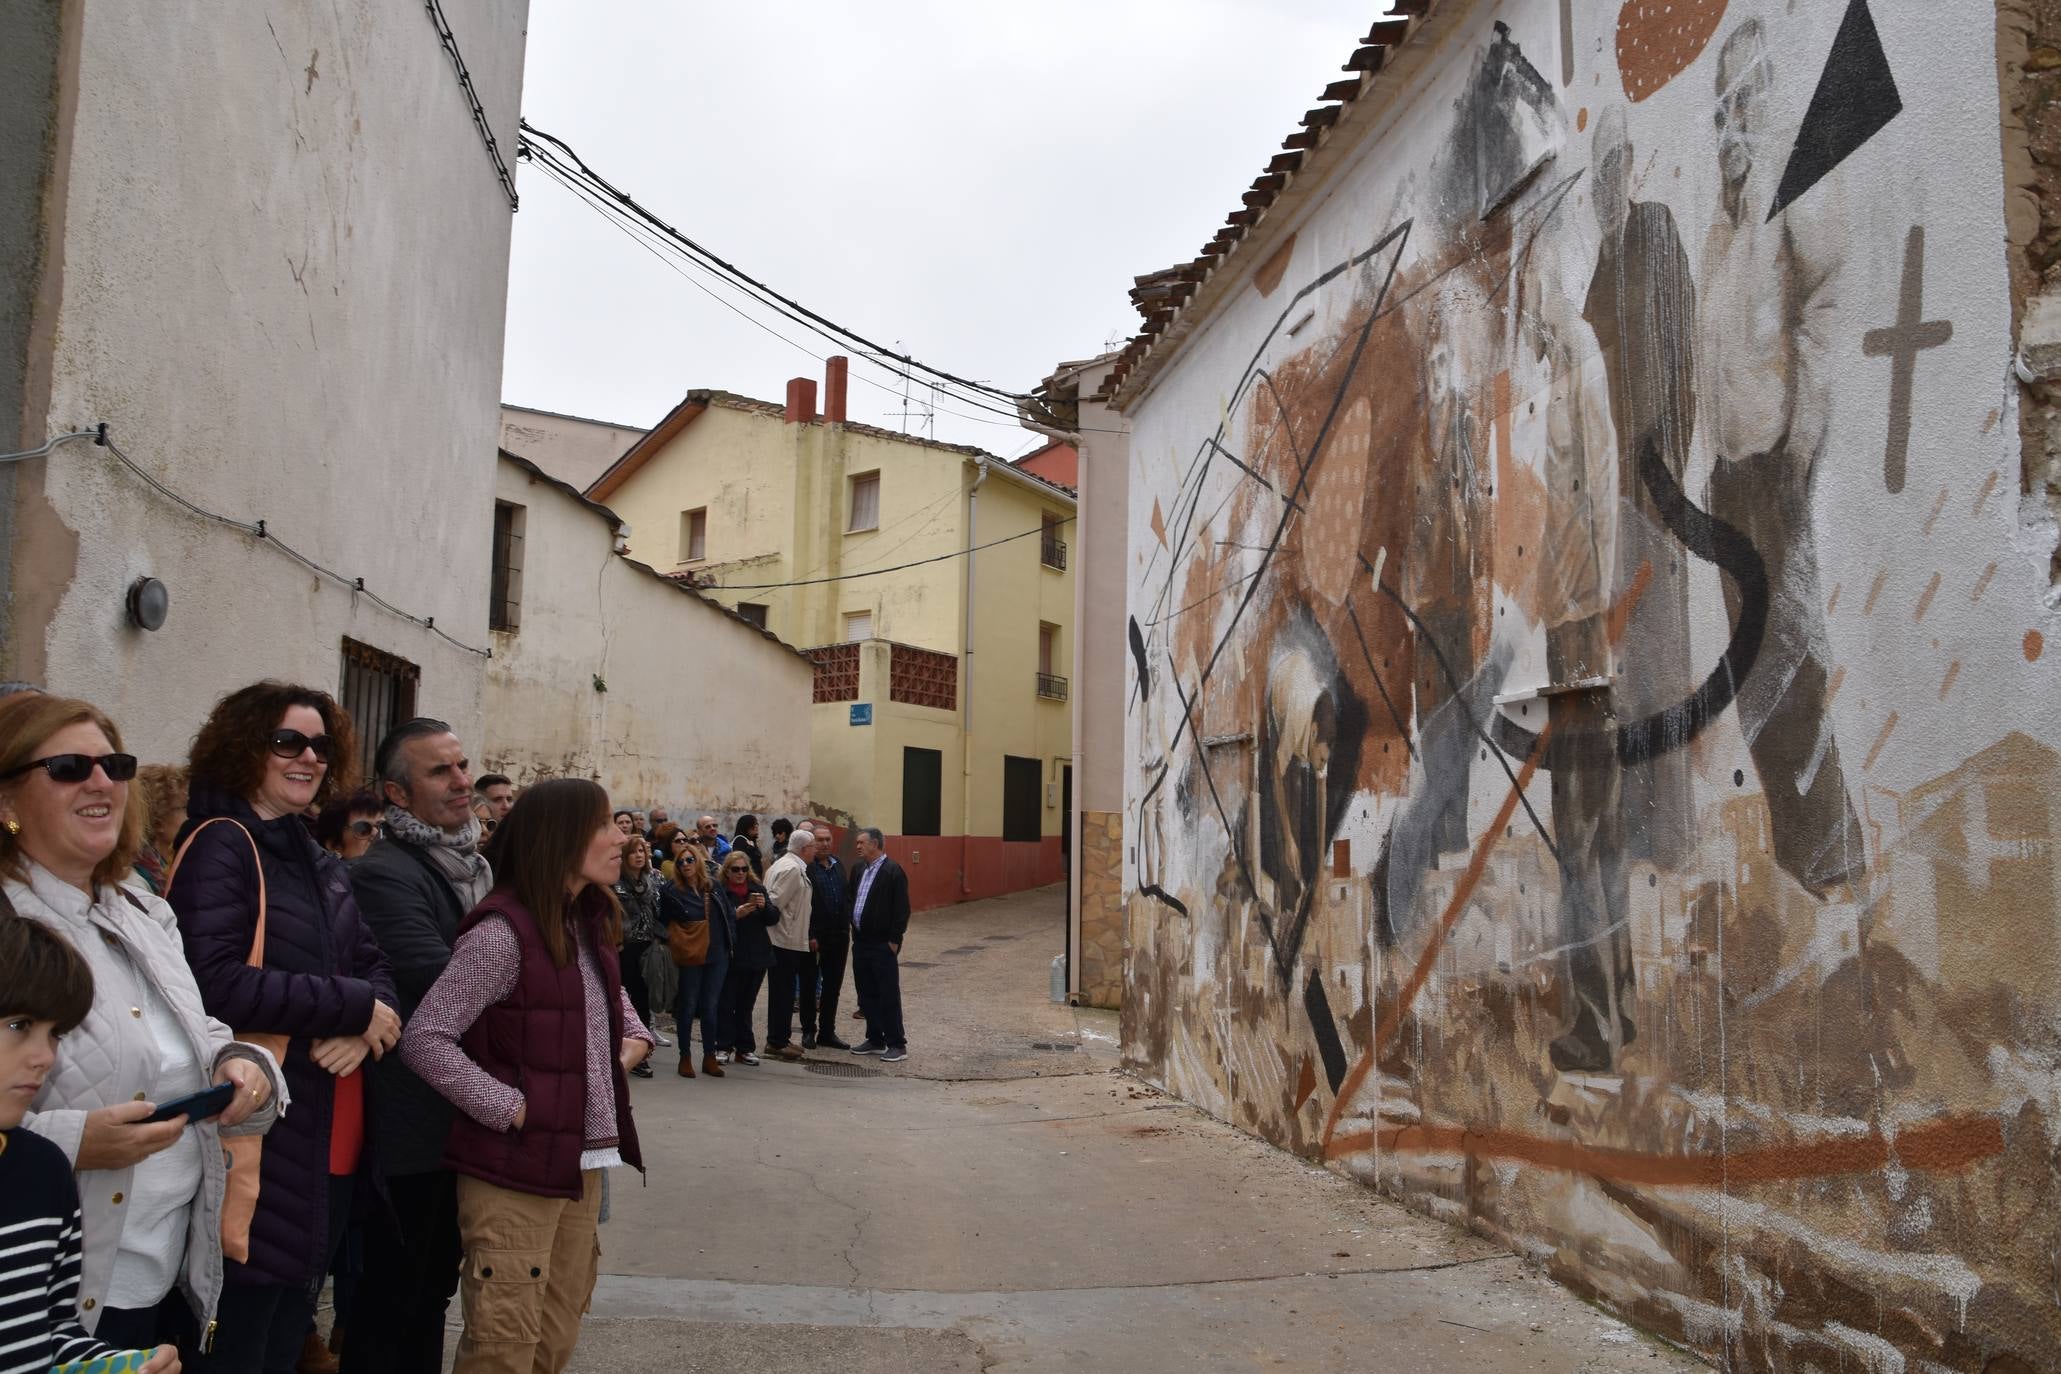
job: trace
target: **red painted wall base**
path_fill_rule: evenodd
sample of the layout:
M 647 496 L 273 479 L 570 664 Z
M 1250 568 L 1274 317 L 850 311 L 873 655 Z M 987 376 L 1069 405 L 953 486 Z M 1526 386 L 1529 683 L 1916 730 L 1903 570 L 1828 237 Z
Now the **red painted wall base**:
M 912 910 L 925 910 L 966 900 L 993 897 L 1062 881 L 1065 875 L 1059 837 L 1051 836 L 1036 842 L 1009 842 L 996 837 L 890 836 L 886 838 L 887 853 L 902 865 L 908 877 Z

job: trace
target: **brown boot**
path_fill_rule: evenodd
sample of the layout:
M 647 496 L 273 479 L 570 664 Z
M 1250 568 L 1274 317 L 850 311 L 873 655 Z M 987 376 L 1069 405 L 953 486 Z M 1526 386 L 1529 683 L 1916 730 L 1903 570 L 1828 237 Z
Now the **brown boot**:
M 721 1077 L 726 1076 L 725 1071 L 718 1062 L 713 1055 L 704 1055 L 701 1070 L 703 1074 L 713 1077 Z
M 678 1062 L 678 1075 L 684 1078 L 695 1078 L 696 1074 L 693 1066 L 691 1052 L 683 1051 Z
M 337 1374 L 339 1363 L 335 1355 L 330 1352 L 323 1338 L 312 1325 L 304 1337 L 303 1347 L 296 1365 L 297 1374 Z

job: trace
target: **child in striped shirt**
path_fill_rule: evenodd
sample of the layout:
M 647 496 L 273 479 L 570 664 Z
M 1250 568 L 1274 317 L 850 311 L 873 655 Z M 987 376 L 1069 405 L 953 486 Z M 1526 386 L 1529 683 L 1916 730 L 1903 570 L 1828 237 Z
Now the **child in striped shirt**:
M 121 1363 L 121 1353 L 92 1338 L 78 1323 L 77 1305 L 81 1263 L 80 1203 L 69 1159 L 59 1147 L 20 1126 L 55 1061 L 59 1037 L 83 1021 L 92 1003 L 93 985 L 87 966 L 62 936 L 6 911 L 0 913 L 0 1374 L 42 1374 L 105 1358 L 116 1368 L 140 1368 L 143 1374 L 177 1374 L 181 1364 L 173 1346 L 160 1346 L 140 1365 Z

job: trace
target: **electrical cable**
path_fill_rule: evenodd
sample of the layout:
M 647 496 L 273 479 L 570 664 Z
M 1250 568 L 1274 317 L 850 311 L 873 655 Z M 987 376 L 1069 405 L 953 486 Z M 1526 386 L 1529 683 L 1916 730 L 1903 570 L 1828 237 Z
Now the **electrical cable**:
M 176 492 L 126 454 L 111 438 L 104 422 L 92 430 L 74 432 L 54 437 L 39 449 L 0 456 L 0 463 L 20 461 L 45 455 L 67 442 L 90 440 L 113 455 L 121 464 L 163 497 L 200 519 L 232 529 L 276 547 L 281 553 L 314 572 L 367 599 L 393 615 L 427 629 L 462 650 L 491 659 L 491 651 L 465 643 L 434 624 L 434 617 L 420 617 L 406 611 L 366 588 L 363 577 L 351 577 L 319 563 L 292 547 L 269 530 L 266 520 L 244 521 L 207 509 Z
M 994 405 L 987 395 L 965 395 L 933 380 L 921 379 L 888 363 L 885 358 L 900 359 L 903 355 L 854 347 L 850 339 L 819 326 L 781 303 L 786 298 L 755 289 L 749 278 L 739 280 L 714 265 L 722 260 L 683 250 L 678 243 L 610 198 L 613 188 L 604 191 L 545 149 L 526 143 L 522 155 L 621 228 L 633 233 L 646 248 L 670 262 L 647 240 L 656 239 L 662 247 L 778 315 L 796 323 L 839 346 L 849 349 L 899 381 L 926 387 L 999 418 L 990 420 L 941 407 L 937 408 L 976 422 L 1021 427 L 1024 418 L 1021 410 Z M 824 356 L 754 320 L 754 324 L 780 340 L 820 360 Z M 858 380 L 894 395 L 894 390 L 861 375 Z
M 678 255 L 670 256 L 650 240 L 657 235 L 639 222 L 625 217 L 593 191 L 537 158 L 535 163 L 562 186 L 596 211 L 601 217 L 693 287 L 746 322 L 819 362 L 827 357 L 758 320 L 693 277 L 681 266 Z M 936 405 L 937 411 L 976 423 L 1016 428 L 1023 426 L 1020 414 L 1008 419 L 990 418 Z M 920 386 L 925 384 L 862 352 L 860 358 L 882 368 L 891 375 Z M 859 373 L 854 379 L 896 398 L 904 399 L 894 388 Z M 989 408 L 993 415 L 1002 415 L 1001 411 Z
M 451 28 L 441 8 L 440 0 L 425 0 L 426 9 L 437 32 L 441 44 L 449 57 L 490 161 L 499 180 L 512 212 L 519 210 L 519 199 L 513 175 L 503 158 Z
M 813 311 L 748 274 L 685 235 L 592 170 L 569 144 L 524 120 L 518 125 L 525 136 L 524 145 L 532 155 L 553 156 L 548 149 L 539 149 L 535 141 L 540 139 L 558 149 L 577 169 L 577 174 L 628 210 L 720 272 L 743 283 L 802 317 L 811 328 L 901 362 L 906 367 L 922 371 L 944 382 L 1009 403 L 1036 402 L 1032 395 L 999 388 L 920 362 L 908 354 L 897 353 L 855 331 Z
M 739 590 L 770 590 L 835 583 L 882 575 L 960 557 L 1049 531 L 1074 522 L 1076 517 L 1068 516 L 1051 524 L 963 549 L 888 567 L 827 577 L 768 584 L 693 584 L 700 590 L 716 592 Z
M 756 319 L 688 274 L 680 265 L 682 260 L 786 319 L 793 321 L 847 349 L 852 345 L 710 265 L 623 208 L 545 148 L 526 144 L 521 155 L 703 294 L 772 337 L 821 362 L 826 356 Z M 1023 427 L 1026 417 L 1022 409 L 1006 409 L 989 403 L 985 396 L 967 396 L 915 376 L 882 360 L 903 356 L 852 349 L 858 356 L 905 384 L 928 388 L 962 404 L 988 412 L 979 416 L 932 401 L 933 409 L 971 422 L 1013 428 Z M 898 399 L 908 399 L 895 388 L 856 372 L 853 379 Z M 1122 428 L 1074 425 L 1069 433 L 1129 433 Z M 1047 413 L 1043 418 L 1056 430 L 1056 418 Z M 1043 409 L 1043 402 L 1033 399 L 1032 403 Z

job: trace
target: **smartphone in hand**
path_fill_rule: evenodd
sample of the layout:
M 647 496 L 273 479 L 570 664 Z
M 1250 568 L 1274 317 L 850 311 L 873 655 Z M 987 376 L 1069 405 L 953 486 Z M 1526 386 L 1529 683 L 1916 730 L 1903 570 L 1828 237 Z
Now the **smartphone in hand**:
M 143 1119 L 143 1124 L 152 1124 L 171 1120 L 182 1115 L 187 1117 L 190 1123 L 196 1123 L 219 1115 L 234 1101 L 237 1088 L 234 1083 L 222 1083 L 190 1095 L 160 1104 L 149 1116 Z

